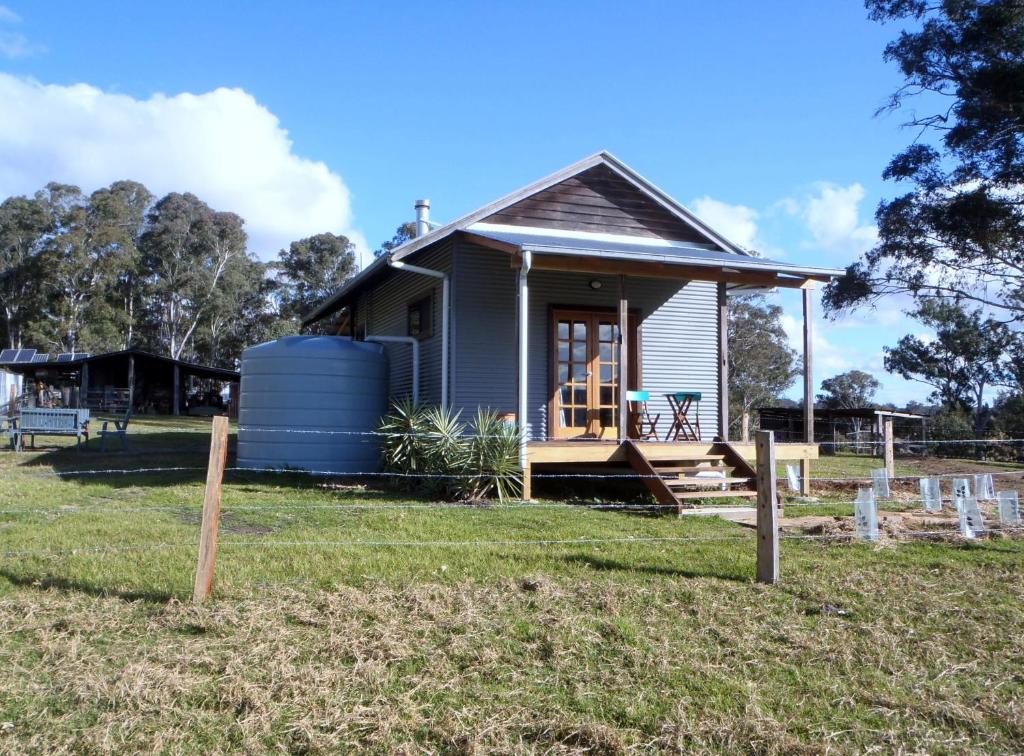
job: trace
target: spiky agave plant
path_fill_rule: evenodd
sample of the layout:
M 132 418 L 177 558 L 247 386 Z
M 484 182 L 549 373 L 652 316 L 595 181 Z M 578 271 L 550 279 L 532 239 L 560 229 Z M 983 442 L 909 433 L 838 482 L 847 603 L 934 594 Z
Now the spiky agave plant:
M 385 471 L 406 474 L 422 473 L 426 471 L 426 433 L 425 408 L 414 404 L 410 399 L 403 399 L 393 403 L 390 411 L 383 417 L 379 426 L 379 432 L 383 434 L 382 449 L 382 463 Z M 414 485 L 414 479 L 408 479 L 409 488 Z
M 446 498 L 451 498 L 458 494 L 458 479 L 467 463 L 467 445 L 464 438 L 465 426 L 460 419 L 462 412 L 436 406 L 426 410 L 423 415 L 424 433 L 424 471 L 435 477 L 423 479 L 425 489 L 428 493 Z
M 503 421 L 494 410 L 479 408 L 471 425 L 473 433 L 467 440 L 466 476 L 462 485 L 462 495 L 469 499 L 483 499 L 495 492 L 500 500 L 521 497 L 523 473 L 519 458 L 521 436 L 519 428 Z

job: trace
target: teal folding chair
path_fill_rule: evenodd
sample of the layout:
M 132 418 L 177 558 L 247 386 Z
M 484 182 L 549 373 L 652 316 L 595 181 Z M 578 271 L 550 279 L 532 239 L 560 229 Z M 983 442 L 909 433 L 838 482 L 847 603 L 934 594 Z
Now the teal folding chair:
M 657 424 L 660 417 L 660 413 L 653 416 L 649 412 L 647 404 L 650 398 L 649 391 L 627 391 L 627 405 L 629 412 L 629 437 L 641 440 L 652 440 L 660 441 L 657 431 Z

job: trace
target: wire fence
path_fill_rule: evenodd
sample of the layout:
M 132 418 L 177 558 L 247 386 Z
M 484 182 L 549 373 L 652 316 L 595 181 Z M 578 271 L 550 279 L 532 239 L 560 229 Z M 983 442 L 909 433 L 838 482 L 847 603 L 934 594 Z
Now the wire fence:
M 418 548 L 457 549 L 581 548 L 605 546 L 736 543 L 755 544 L 759 539 L 753 529 L 727 533 L 685 534 L 634 534 L 615 536 L 544 537 L 542 533 L 532 537 L 429 538 L 325 537 L 321 538 L 225 537 L 218 543 L 222 549 L 413 549 Z M 588 501 L 579 503 L 511 500 L 485 504 L 430 501 L 271 501 L 260 503 L 248 498 L 241 502 L 227 501 L 222 512 L 293 517 L 308 512 L 383 512 L 464 513 L 468 511 L 521 513 L 590 510 L 612 513 L 660 513 L 679 510 L 679 505 L 649 502 Z M 786 501 L 785 506 L 809 512 L 815 507 L 846 510 L 858 527 L 818 533 L 784 529 L 775 533 L 779 542 L 837 544 L 879 540 L 958 540 L 982 535 L 1024 537 L 1017 512 L 1017 522 L 990 521 L 972 530 L 963 528 L 962 506 L 954 495 L 948 500 L 960 517 L 940 523 L 932 519 L 921 522 L 921 527 L 908 527 L 906 522 L 886 527 L 873 537 L 865 537 L 858 520 L 862 499 L 832 498 L 821 501 Z M 223 466 L 219 473 L 230 481 L 305 479 L 311 481 L 372 481 L 463 478 L 467 475 L 421 472 L 304 470 L 286 467 Z M 27 477 L 98 481 L 108 478 L 126 480 L 144 486 L 150 483 L 150 476 L 207 473 L 211 468 L 197 465 L 148 465 L 65 469 L 21 468 L 16 474 Z M 109 514 L 200 513 L 197 499 L 194 504 L 135 505 L 118 501 L 95 504 L 75 502 L 53 506 L 12 507 L 0 510 L 2 517 L 54 517 L 72 514 Z M 201 545 L 194 539 L 170 542 L 92 545 L 63 548 L 28 548 L 0 551 L 0 559 L 52 559 L 197 549 Z M 635 472 L 535 472 L 532 477 L 541 480 L 596 483 L 664 478 L 664 474 L 648 475 Z M 886 476 L 886 482 L 912 483 L 927 479 L 972 478 L 978 470 L 965 467 L 933 474 Z M 877 482 L 877 478 L 852 475 L 809 477 L 812 482 L 858 486 Z M 266 432 L 379 437 L 390 434 L 361 431 L 315 431 L 270 429 Z M 1008 481 L 1024 476 L 1024 469 L 993 469 L 984 474 Z M 924 513 L 931 502 L 922 497 L 892 501 L 891 506 L 920 508 Z M 701 514 L 725 514 L 754 511 L 749 507 L 719 506 L 702 510 Z M 183 432 L 208 435 L 203 428 L 164 429 L 160 432 Z M 1001 439 L 1002 444 L 1024 444 L 1024 439 Z M 941 443 L 978 444 L 976 438 Z M 714 478 L 704 478 L 701 483 L 714 485 Z M 514 475 L 492 477 L 515 479 Z M 438 434 L 422 434 L 435 439 Z

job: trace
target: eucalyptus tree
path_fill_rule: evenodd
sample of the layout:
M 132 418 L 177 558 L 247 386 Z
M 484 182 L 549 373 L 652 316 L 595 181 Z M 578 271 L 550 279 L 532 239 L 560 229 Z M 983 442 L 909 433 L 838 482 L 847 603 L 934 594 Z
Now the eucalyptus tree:
M 124 180 L 115 182 L 108 187 L 93 192 L 89 199 L 89 222 L 93 230 L 93 243 L 104 252 L 108 263 L 105 290 L 106 311 L 103 321 L 109 328 L 109 334 L 103 338 L 111 348 L 127 348 L 135 343 L 139 304 L 138 277 L 141 257 L 140 242 L 145 229 L 146 213 L 155 196 L 141 183 Z
M 897 64 L 905 82 L 890 98 L 889 109 L 910 106 L 913 142 L 890 162 L 882 176 L 908 190 L 878 207 L 879 243 L 826 291 L 825 306 L 834 311 L 861 305 L 889 293 L 907 293 L 919 297 L 949 296 L 985 309 L 1003 322 L 1024 321 L 1024 3 L 1017 0 L 868 0 L 866 4 L 872 19 L 907 26 L 885 49 L 884 58 Z
M 748 430 L 750 413 L 758 407 L 776 402 L 782 393 L 792 385 L 799 372 L 796 352 L 789 346 L 787 336 L 782 324 L 782 307 L 767 302 L 760 294 L 735 297 L 730 302 L 728 317 L 728 344 L 730 416 L 741 420 L 744 430 Z
M 17 196 L 8 198 L 0 204 L 0 313 L 3 317 L 3 331 L 4 343 L 8 348 L 20 348 L 25 345 L 29 327 L 35 308 L 40 302 L 40 274 L 37 257 L 50 230 L 50 215 L 40 199 Z
M 180 358 L 188 347 L 197 329 L 212 306 L 228 266 L 236 259 L 246 254 L 246 236 L 241 218 L 233 213 L 214 211 L 195 195 L 172 193 L 159 200 L 147 213 L 147 228 L 141 238 L 140 276 L 144 292 L 148 337 L 151 347 L 174 358 Z
M 831 409 L 858 409 L 873 406 L 874 398 L 881 384 L 874 376 L 864 371 L 854 369 L 831 377 L 821 382 L 822 393 L 817 394 L 817 401 L 820 406 Z
M 347 237 L 330 233 L 321 233 L 291 243 L 287 250 L 281 250 L 278 260 L 274 265 L 276 272 L 276 295 L 279 299 L 281 315 L 287 319 L 298 320 L 341 286 L 355 271 L 355 247 Z M 312 327 L 314 331 L 324 330 L 324 324 Z
M 976 431 L 983 431 L 984 421 L 983 410 L 986 391 L 1001 383 L 1006 373 L 1006 356 L 1010 354 L 1016 337 L 1006 325 L 992 317 L 987 317 L 978 309 L 968 309 L 952 300 L 942 299 L 928 299 L 921 302 L 913 316 L 934 331 L 935 338 L 927 340 L 915 335 L 903 336 L 894 347 L 886 347 L 884 361 L 886 369 L 907 379 L 924 383 L 933 389 L 932 396 L 948 408 L 974 414 Z

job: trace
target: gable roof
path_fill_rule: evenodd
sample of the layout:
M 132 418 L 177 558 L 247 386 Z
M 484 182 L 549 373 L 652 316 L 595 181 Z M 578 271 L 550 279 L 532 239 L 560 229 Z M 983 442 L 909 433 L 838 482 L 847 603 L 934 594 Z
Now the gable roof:
M 638 194 L 650 225 L 655 227 L 663 238 L 688 237 L 677 240 L 729 255 L 729 260 L 744 261 L 759 260 L 760 266 L 770 262 L 752 256 L 750 252 L 733 243 L 706 224 L 681 204 L 607 151 L 601 151 L 568 166 L 397 247 L 388 254 L 377 258 L 303 318 L 302 324 L 307 325 L 329 315 L 341 307 L 347 299 L 382 275 L 387 269 L 389 260 L 400 261 L 460 231 L 472 231 L 474 226 L 481 223 L 503 222 L 511 219 L 530 220 L 522 212 L 533 199 L 555 186 L 588 174 L 600 174 L 599 178 L 610 178 L 621 186 L 635 190 Z M 790 266 L 796 274 L 801 270 L 795 266 Z M 684 235 L 675 229 L 686 230 Z M 819 275 L 822 269 L 815 269 Z

